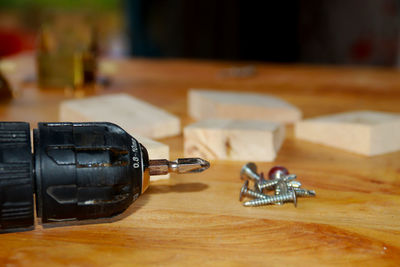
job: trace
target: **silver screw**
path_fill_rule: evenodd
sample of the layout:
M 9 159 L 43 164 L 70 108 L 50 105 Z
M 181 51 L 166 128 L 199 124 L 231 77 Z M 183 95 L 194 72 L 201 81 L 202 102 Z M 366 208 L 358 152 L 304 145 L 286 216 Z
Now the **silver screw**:
M 263 205 L 274 204 L 278 202 L 284 202 L 293 201 L 295 207 L 297 207 L 297 200 L 295 192 L 292 190 L 291 190 L 288 192 L 290 193 L 273 196 L 268 197 L 263 199 L 261 198 L 249 201 L 244 202 L 243 205 L 247 207 L 252 207 L 259 206 Z
M 247 180 L 246 180 L 243 185 L 240 192 L 239 197 L 239 201 L 243 201 L 242 200 L 244 196 L 249 196 L 255 198 L 267 198 L 270 197 L 261 193 L 256 192 L 250 189 L 248 189 L 248 185 L 249 181 Z
M 296 179 L 298 177 L 294 174 L 290 174 L 278 179 L 268 180 L 263 180 L 263 181 L 258 183 L 258 186 L 261 192 L 264 189 L 272 189 L 282 181 L 286 182 L 289 181 Z
M 316 192 L 314 190 L 310 190 L 299 188 L 293 188 L 294 192 L 295 192 L 296 196 L 303 197 L 314 197 L 316 196 Z
M 293 180 L 288 182 L 287 181 L 287 186 L 291 188 L 300 188 L 302 186 L 301 182 Z
M 258 187 L 259 183 L 263 183 L 265 181 L 264 174 L 262 171 L 259 175 L 259 180 L 254 182 L 254 191 L 259 193 L 263 193 L 263 190 L 260 190 L 259 185 Z
M 285 182 L 283 181 L 279 182 L 275 189 L 275 195 L 286 194 L 287 194 L 289 188 L 290 189 L 298 189 L 300 188 L 302 184 L 298 181 L 293 180 L 291 181 Z M 282 205 L 284 204 L 283 202 L 279 202 L 278 205 Z M 277 178 L 278 179 L 281 177 Z M 298 194 L 297 196 L 299 196 Z
M 280 180 L 276 186 L 275 189 L 275 195 L 280 195 L 289 193 L 288 192 L 288 187 L 287 182 L 282 179 L 278 179 Z M 279 202 L 275 204 L 281 205 L 285 204 L 283 202 Z
M 243 180 L 249 180 L 249 179 L 255 182 L 259 182 L 260 181 L 260 177 L 257 172 L 257 168 L 255 164 L 251 162 L 243 166 L 240 173 L 242 181 Z
M 253 190 L 254 191 L 258 193 L 263 193 L 259 190 L 258 186 L 258 183 L 254 183 Z

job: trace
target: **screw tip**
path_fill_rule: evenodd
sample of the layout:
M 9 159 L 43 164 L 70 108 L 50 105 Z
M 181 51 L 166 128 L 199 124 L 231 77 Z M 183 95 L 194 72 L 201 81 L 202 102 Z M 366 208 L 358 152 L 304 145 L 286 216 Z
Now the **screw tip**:
M 243 203 L 243 206 L 247 207 L 251 207 L 252 205 L 253 204 L 249 201 L 247 201 Z

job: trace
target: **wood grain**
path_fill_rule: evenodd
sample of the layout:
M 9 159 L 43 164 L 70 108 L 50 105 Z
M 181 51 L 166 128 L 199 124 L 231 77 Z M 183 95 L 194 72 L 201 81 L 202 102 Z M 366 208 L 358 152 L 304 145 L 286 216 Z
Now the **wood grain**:
M 302 114 L 300 110 L 294 106 L 278 98 L 266 94 L 262 94 L 238 92 L 224 92 L 212 90 L 196 89 L 191 89 L 188 93 L 188 112 L 191 117 L 199 120 L 211 118 L 212 119 L 218 118 L 229 119 L 242 119 L 247 120 L 249 119 L 261 121 L 285 123 L 291 123 L 301 120 Z
M 286 139 L 274 163 L 258 163 L 259 170 L 267 170 L 275 164 L 283 165 L 298 176 L 304 187 L 317 190 L 317 198 L 299 200 L 297 209 L 290 205 L 253 208 L 245 208 L 237 201 L 241 183 L 238 172 L 245 162 L 212 161 L 212 167 L 205 173 L 193 175 L 171 175 L 171 179 L 153 183 L 147 192 L 136 201 L 125 214 L 112 220 L 98 221 L 87 224 L 43 228 L 40 224 L 32 231 L 0 235 L 0 263 L 20 266 L 57 265 L 99 266 L 156 265 L 258 265 L 287 265 L 316 266 L 327 265 L 398 266 L 400 262 L 400 152 L 371 157 L 366 157 L 294 139 L 293 128 L 289 126 Z M 267 93 L 280 97 L 300 108 L 306 118 L 315 116 L 352 110 L 369 109 L 400 113 L 400 76 L 397 70 L 366 68 L 338 68 L 318 66 L 255 64 L 257 75 L 246 79 L 220 78 L 219 70 L 229 67 L 229 63 L 170 60 L 123 60 L 115 62 L 117 69 L 111 88 L 94 90 L 88 94 L 124 92 L 145 100 L 168 111 L 181 118 L 183 127 L 194 121 L 186 115 L 187 105 L 186 98 L 188 88 L 210 88 Z M 0 119 L 36 122 L 57 120 L 58 103 L 72 96 L 60 91 L 40 91 L 28 84 L 21 90 L 19 98 L 0 105 Z M 181 156 L 183 152 L 182 136 L 160 140 L 171 147 L 171 158 Z
M 127 94 L 108 94 L 110 95 L 96 96 L 73 100 L 63 101 L 60 105 L 59 115 L 59 120 L 64 121 L 82 121 L 86 122 L 95 121 L 108 121 L 116 124 L 124 128 L 127 132 L 132 134 L 135 130 L 141 135 L 152 139 L 163 138 L 178 135 L 180 134 L 180 122 L 179 118 L 159 108 L 141 100 L 133 97 Z
M 274 161 L 281 146 L 285 138 L 285 128 L 283 124 L 274 122 L 245 120 L 219 119 L 205 119 L 189 125 L 184 128 L 184 153 L 185 157 L 198 157 L 213 160 L 218 159 L 222 160 L 245 161 L 264 161 L 269 162 Z
M 400 113 L 393 113 L 370 111 L 353 111 L 348 112 L 323 116 L 307 119 L 296 123 L 295 130 L 295 134 L 296 138 L 345 150 L 367 156 L 373 156 L 398 151 L 400 151 Z

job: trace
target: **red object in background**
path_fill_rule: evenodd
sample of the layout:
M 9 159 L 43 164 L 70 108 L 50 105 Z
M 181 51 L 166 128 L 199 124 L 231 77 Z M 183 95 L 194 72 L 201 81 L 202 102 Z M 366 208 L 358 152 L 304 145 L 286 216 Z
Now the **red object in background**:
M 281 174 L 286 175 L 290 174 L 289 173 L 289 172 L 285 167 L 281 166 L 273 166 L 275 167 L 271 168 L 268 174 L 269 179 L 272 180 L 277 178 L 278 172 L 281 176 Z
M 32 34 L 26 33 L 22 31 L 17 30 L 13 31 L 8 30 L 0 29 L 0 57 L 2 57 L 18 53 L 23 51 L 32 50 L 34 49 L 35 38 Z

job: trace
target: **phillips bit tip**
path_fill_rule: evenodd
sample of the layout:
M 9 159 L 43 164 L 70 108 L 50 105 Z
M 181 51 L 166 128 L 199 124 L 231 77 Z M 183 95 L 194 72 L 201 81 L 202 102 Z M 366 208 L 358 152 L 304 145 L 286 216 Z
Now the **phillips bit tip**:
M 178 174 L 187 173 L 195 173 L 204 171 L 210 167 L 210 163 L 207 161 L 200 158 L 181 158 L 174 161 L 169 161 L 165 159 L 149 160 L 149 169 L 150 175 L 162 175 L 171 172 L 180 173 Z

